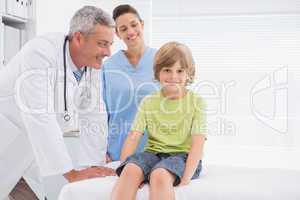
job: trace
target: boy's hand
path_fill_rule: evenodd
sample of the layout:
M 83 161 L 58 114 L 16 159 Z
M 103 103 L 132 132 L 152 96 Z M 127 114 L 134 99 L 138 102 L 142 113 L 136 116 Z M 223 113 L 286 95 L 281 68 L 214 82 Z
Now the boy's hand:
M 139 185 L 139 189 L 142 189 L 144 186 L 144 182 L 143 182 Z
M 189 184 L 191 180 L 183 177 L 181 180 L 180 184 L 177 186 L 181 186 L 188 185 Z

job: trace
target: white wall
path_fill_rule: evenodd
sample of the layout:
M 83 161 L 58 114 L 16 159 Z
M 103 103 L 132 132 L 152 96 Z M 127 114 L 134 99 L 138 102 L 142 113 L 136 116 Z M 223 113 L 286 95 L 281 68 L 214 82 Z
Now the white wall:
M 82 0 L 66 0 L 62 1 L 58 0 L 37 0 L 36 5 L 36 9 L 37 23 L 36 27 L 37 31 L 37 35 L 39 35 L 50 32 L 62 32 L 68 34 L 69 22 L 75 11 L 80 8 L 83 4 Z

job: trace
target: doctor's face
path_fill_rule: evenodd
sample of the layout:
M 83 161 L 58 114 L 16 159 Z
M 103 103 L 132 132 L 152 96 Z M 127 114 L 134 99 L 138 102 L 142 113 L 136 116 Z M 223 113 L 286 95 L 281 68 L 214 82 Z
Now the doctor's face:
M 114 29 L 106 26 L 100 25 L 96 25 L 93 31 L 90 33 L 86 35 L 82 35 L 82 39 L 79 45 L 79 49 L 80 53 L 81 61 L 83 65 L 98 69 L 100 69 L 104 58 L 111 55 L 111 46 L 113 42 L 114 30 Z

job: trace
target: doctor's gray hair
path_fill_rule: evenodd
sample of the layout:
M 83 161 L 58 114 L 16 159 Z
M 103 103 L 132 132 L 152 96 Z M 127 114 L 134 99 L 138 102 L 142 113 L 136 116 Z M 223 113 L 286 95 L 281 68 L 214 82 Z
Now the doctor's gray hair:
M 92 6 L 84 6 L 84 7 L 80 9 L 75 13 L 70 22 L 70 27 L 68 36 L 71 40 L 75 32 L 81 32 L 82 34 L 86 34 L 86 35 L 92 32 L 94 28 L 97 24 L 109 27 L 114 28 L 114 22 L 110 15 L 106 12 L 100 8 L 99 8 Z

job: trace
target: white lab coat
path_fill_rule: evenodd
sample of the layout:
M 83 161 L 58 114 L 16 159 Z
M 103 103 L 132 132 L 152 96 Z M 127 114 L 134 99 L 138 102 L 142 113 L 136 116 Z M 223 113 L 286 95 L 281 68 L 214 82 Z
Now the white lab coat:
M 99 71 L 94 69 L 86 73 L 78 84 L 71 70 L 67 65 L 67 96 L 68 110 L 71 115 L 72 120 L 68 123 L 64 123 L 63 117 L 64 113 L 63 51 L 64 35 L 60 34 L 50 34 L 38 37 L 28 42 L 18 54 L 4 68 L 0 69 L 0 178 L 0 200 L 5 197 L 23 175 L 30 182 L 38 177 L 48 176 L 65 173 L 74 168 L 73 160 L 77 160 L 76 166 L 87 166 L 103 164 L 105 157 L 107 141 L 106 142 L 107 127 L 105 107 L 101 98 Z M 71 158 L 69 154 L 63 139 L 63 132 L 73 130 L 78 128 L 80 131 L 79 141 L 80 145 L 76 147 L 78 153 L 77 158 Z M 91 90 L 91 97 L 93 106 L 83 112 L 79 112 L 74 105 L 80 104 L 80 93 L 78 88 L 86 84 Z

